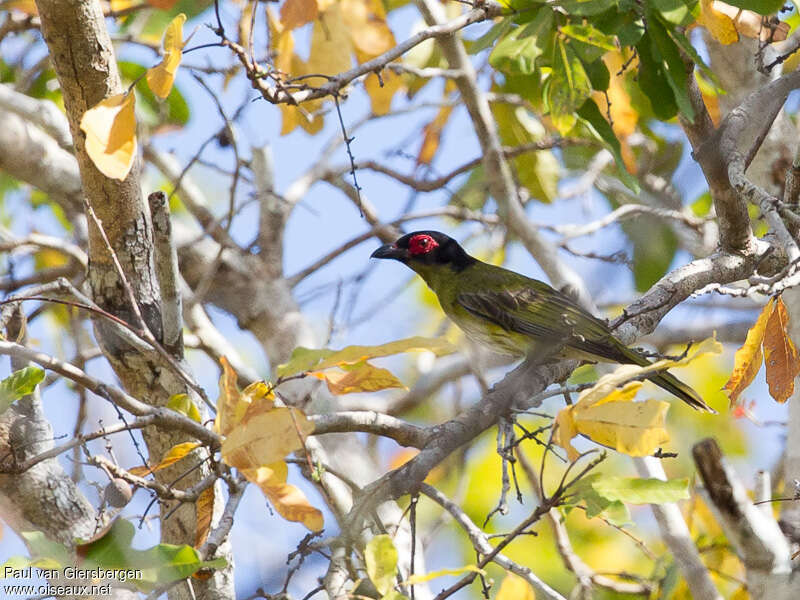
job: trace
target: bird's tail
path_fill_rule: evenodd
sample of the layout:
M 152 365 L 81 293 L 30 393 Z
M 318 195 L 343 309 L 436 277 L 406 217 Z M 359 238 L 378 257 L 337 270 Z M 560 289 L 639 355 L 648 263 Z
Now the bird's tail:
M 685 402 L 694 409 L 702 411 L 717 414 L 715 410 L 705 403 L 701 396 L 691 387 L 673 375 L 666 371 L 654 373 L 647 378 L 658 386 L 674 395 Z M 651 362 L 648 359 L 631 349 L 620 344 L 620 348 L 629 362 L 643 366 L 645 366 Z
M 668 372 L 664 371 L 659 373 L 654 374 L 648 378 L 652 382 L 671 393 L 685 402 L 694 409 L 716 414 L 715 410 L 705 403 L 698 393 L 691 387 Z

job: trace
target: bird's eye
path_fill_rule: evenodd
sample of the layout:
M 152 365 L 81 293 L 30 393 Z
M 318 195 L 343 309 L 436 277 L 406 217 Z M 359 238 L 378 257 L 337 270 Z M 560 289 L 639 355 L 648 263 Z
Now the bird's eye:
M 409 252 L 413 255 L 419 255 L 426 254 L 434 250 L 438 245 L 435 239 L 428 235 L 421 234 L 413 237 L 409 240 Z

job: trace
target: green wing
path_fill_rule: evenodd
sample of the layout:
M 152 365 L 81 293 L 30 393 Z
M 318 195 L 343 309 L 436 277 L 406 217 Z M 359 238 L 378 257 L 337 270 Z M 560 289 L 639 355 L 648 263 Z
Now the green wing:
M 539 285 L 513 290 L 466 292 L 458 294 L 455 301 L 473 315 L 491 322 L 509 332 L 528 336 L 534 341 L 541 341 L 554 344 L 562 344 L 567 349 L 572 349 L 600 360 L 616 362 L 638 362 L 625 352 L 626 348 L 614 338 L 606 324 L 591 315 L 567 296 L 541 282 L 531 282 Z

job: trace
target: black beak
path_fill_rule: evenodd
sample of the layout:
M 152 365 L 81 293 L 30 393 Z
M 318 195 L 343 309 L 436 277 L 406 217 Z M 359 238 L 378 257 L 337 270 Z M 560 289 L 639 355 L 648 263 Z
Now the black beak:
M 371 254 L 371 258 L 404 260 L 403 259 L 407 258 L 407 249 L 398 248 L 395 244 L 385 244 L 377 249 Z

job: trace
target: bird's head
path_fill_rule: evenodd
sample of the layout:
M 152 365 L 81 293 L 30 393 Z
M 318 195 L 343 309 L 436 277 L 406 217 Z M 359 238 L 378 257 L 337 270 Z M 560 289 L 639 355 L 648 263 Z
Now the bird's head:
M 455 270 L 460 270 L 475 262 L 455 240 L 440 232 L 434 231 L 417 231 L 404 235 L 393 243 L 383 245 L 372 253 L 371 258 L 392 259 L 397 260 L 416 270 L 429 266 L 449 266 Z

